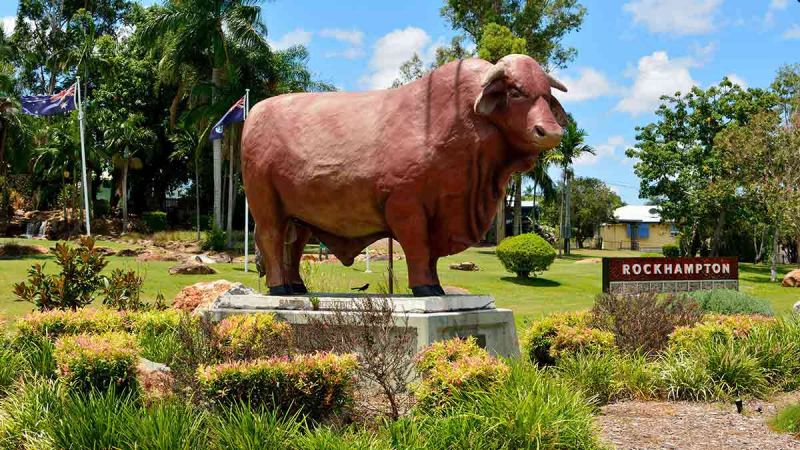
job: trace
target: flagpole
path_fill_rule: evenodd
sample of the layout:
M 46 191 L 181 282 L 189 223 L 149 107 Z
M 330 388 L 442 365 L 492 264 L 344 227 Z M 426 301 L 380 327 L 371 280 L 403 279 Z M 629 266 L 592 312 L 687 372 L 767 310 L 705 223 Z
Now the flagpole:
M 78 107 L 81 148 L 82 172 L 82 180 L 84 195 L 85 223 L 87 236 L 91 236 L 89 202 L 89 201 L 86 166 L 85 145 L 84 138 L 84 113 L 82 108 L 81 93 L 81 87 L 80 78 L 78 75 L 76 85 L 76 91 Z
M 249 207 L 246 190 L 245 193 L 245 224 L 244 247 L 245 256 L 244 261 L 244 272 L 247 273 L 248 271 L 249 247 Z M 244 108 L 243 116 L 246 121 L 249 110 L 249 89 L 246 89 Z

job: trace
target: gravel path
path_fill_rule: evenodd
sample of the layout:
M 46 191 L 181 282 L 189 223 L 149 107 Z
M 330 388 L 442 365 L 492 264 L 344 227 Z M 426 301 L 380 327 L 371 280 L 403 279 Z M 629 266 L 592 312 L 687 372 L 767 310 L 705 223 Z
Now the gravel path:
M 771 450 L 800 450 L 800 441 L 787 434 L 776 433 L 768 428 L 766 421 L 774 415 L 778 408 L 788 403 L 800 401 L 800 392 L 781 395 L 770 402 L 753 401 L 745 403 L 745 414 L 738 414 L 733 404 L 677 402 L 645 402 L 635 401 L 621 402 L 603 407 L 597 421 L 604 439 L 620 450 L 669 449 L 691 450 L 746 449 Z M 763 412 L 756 411 L 760 406 Z

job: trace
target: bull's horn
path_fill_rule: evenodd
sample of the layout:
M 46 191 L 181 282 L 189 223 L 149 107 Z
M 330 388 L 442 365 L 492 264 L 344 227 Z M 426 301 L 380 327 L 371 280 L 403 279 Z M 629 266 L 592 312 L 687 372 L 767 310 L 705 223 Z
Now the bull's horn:
M 549 82 L 550 86 L 561 91 L 565 92 L 569 91 L 568 90 L 563 84 L 548 73 L 545 75 L 547 75 Z
M 482 78 L 481 86 L 486 86 L 494 81 L 505 77 L 505 72 L 506 66 L 504 61 L 500 61 L 485 72 Z

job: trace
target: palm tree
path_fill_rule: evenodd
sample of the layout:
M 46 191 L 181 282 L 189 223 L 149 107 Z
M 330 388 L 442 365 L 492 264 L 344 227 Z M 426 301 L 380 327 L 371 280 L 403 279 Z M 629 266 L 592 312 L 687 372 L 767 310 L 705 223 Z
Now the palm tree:
M 140 125 L 145 119 L 139 114 L 130 114 L 127 119 L 120 124 L 113 124 L 105 130 L 104 135 L 107 149 L 111 155 L 111 161 L 114 167 L 121 170 L 122 175 L 120 192 L 123 212 L 123 233 L 127 231 L 128 217 L 127 199 L 128 195 L 128 173 L 130 169 L 139 170 L 143 167 L 142 159 L 133 156 L 139 151 L 153 143 L 156 137 L 153 131 Z
M 568 124 L 564 129 L 564 133 L 560 144 L 556 152 L 553 152 L 553 157 L 562 170 L 562 196 L 560 218 L 561 226 L 560 226 L 563 243 L 563 251 L 566 256 L 570 254 L 571 215 L 570 192 L 570 181 L 574 175 L 572 167 L 573 162 L 584 153 L 595 154 L 595 150 L 584 142 L 587 134 L 583 129 L 578 128 L 577 124 L 570 114 Z
M 184 120 L 179 123 L 174 134 L 170 138 L 175 147 L 175 151 L 170 155 L 170 159 L 174 161 L 181 161 L 192 157 L 195 176 L 194 183 L 196 199 L 196 224 L 197 240 L 201 240 L 200 230 L 201 226 L 200 221 L 200 194 L 199 165 L 200 155 L 203 149 L 207 144 L 207 139 L 208 133 L 212 125 L 209 122 L 202 131 L 189 124 L 188 120 Z
M 525 173 L 524 176 L 533 182 L 532 190 L 533 200 L 534 219 L 538 221 L 536 216 L 537 210 L 537 192 L 541 191 L 543 201 L 549 201 L 554 199 L 556 194 L 556 186 L 555 182 L 549 174 L 548 170 L 558 157 L 557 151 L 549 151 L 538 156 L 536 164 L 533 169 Z
M 212 103 L 218 103 L 218 89 L 224 84 L 223 76 L 227 67 L 231 67 L 231 46 L 243 48 L 262 47 L 268 49 L 266 41 L 266 27 L 261 19 L 260 0 L 168 0 L 163 7 L 156 8 L 142 29 L 144 38 L 154 43 L 166 36 L 165 44 L 173 50 L 163 54 L 194 55 L 201 54 L 206 55 L 207 67 L 211 67 L 210 80 L 212 87 Z M 214 141 L 213 148 L 214 176 L 214 220 L 218 226 L 222 227 L 222 154 L 221 141 Z

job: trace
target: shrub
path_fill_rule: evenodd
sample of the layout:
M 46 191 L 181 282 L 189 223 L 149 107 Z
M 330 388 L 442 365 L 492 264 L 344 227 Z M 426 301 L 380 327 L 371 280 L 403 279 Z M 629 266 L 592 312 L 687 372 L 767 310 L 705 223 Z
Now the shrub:
M 138 344 L 141 349 L 141 356 L 149 360 L 164 363 L 169 363 L 171 358 L 180 350 L 181 344 L 178 339 L 178 328 L 181 321 L 186 314 L 178 310 L 145 310 L 126 314 L 127 326 L 130 331 L 136 334 Z
M 45 274 L 43 266 L 37 263 L 29 269 L 28 281 L 15 284 L 15 294 L 20 300 L 31 302 L 41 311 L 53 309 L 76 309 L 87 305 L 93 302 L 95 291 L 102 286 L 103 279 L 100 273 L 107 264 L 104 256 L 95 249 L 93 239 L 89 237 L 81 237 L 79 248 L 73 248 L 63 243 L 57 243 L 52 251 L 56 262 L 61 268 L 61 272 L 57 274 Z
M 107 217 L 111 212 L 110 201 L 103 199 L 96 199 L 94 201 L 92 213 L 94 214 L 94 216 L 99 218 L 103 217 Z
M 496 254 L 507 271 L 514 273 L 521 278 L 527 278 L 531 272 L 535 277 L 537 272 L 542 272 L 548 269 L 555 259 L 556 253 L 552 246 L 546 240 L 535 234 L 527 233 L 516 236 L 507 238 L 500 242 L 496 249 Z
M 683 400 L 702 401 L 714 399 L 716 393 L 711 376 L 704 364 L 696 358 L 683 351 L 668 352 L 659 360 L 658 367 L 660 376 L 667 393 L 667 398 L 671 400 Z
M 664 257 L 679 257 L 681 253 L 680 248 L 678 245 L 668 244 L 669 245 L 664 245 L 662 248 L 662 253 Z
M 315 421 L 340 411 L 352 401 L 352 389 L 357 362 L 355 355 L 338 355 L 330 353 L 317 353 L 308 355 L 297 355 L 291 358 L 277 358 L 219 364 L 199 367 L 197 375 L 202 391 L 211 400 L 224 405 L 246 402 L 253 406 L 286 411 L 299 411 Z
M 704 362 L 714 384 L 719 397 L 725 399 L 742 396 L 750 396 L 762 399 L 768 392 L 767 381 L 757 359 L 743 351 L 740 347 L 731 342 L 726 343 L 709 342 L 697 349 L 699 353 L 694 356 Z
M 273 314 L 263 313 L 261 314 L 252 314 L 234 315 L 226 318 L 218 324 L 217 329 L 222 347 L 222 353 L 225 358 L 231 360 L 244 360 L 285 355 L 289 354 L 292 346 L 292 333 L 291 326 L 285 322 L 277 321 Z
M 717 289 L 718 290 L 700 291 L 696 291 L 690 294 L 698 303 L 705 312 L 726 315 L 753 314 L 757 314 L 765 316 L 771 316 L 774 314 L 770 303 L 766 300 L 760 299 L 735 290 Z
M 56 342 L 55 357 L 58 367 L 60 379 L 77 391 L 86 392 L 97 390 L 117 389 L 121 391 L 132 390 L 136 385 L 136 366 L 138 362 L 138 348 L 132 335 L 121 333 L 108 333 L 101 335 L 94 335 L 84 334 L 62 337 Z
M 8 389 L 22 374 L 25 368 L 26 361 L 21 353 L 10 345 L 5 339 L 0 336 L 0 396 L 6 393 Z
M 708 342 L 726 342 L 746 338 L 752 329 L 757 326 L 773 323 L 774 319 L 761 316 L 741 315 L 728 316 L 714 315 L 707 315 L 701 322 L 691 326 L 684 326 L 676 328 L 669 338 L 670 346 L 685 349 L 693 345 Z
M 227 243 L 227 237 L 225 231 L 212 222 L 210 229 L 205 233 L 205 237 L 201 244 L 201 249 L 206 250 L 221 251 L 225 250 Z
M 552 344 L 549 351 L 552 358 L 557 361 L 562 356 L 586 352 L 611 352 L 615 351 L 614 335 L 609 332 L 588 327 L 588 326 L 579 327 L 567 326 L 562 325 L 557 327 L 555 335 L 552 340 Z
M 771 428 L 777 431 L 791 433 L 797 436 L 800 436 L 800 404 L 794 404 L 785 407 L 780 410 L 774 418 L 770 420 L 770 424 Z
M 148 450 L 162 450 L 179 449 L 188 450 L 209 448 L 209 434 L 206 429 L 205 414 L 186 403 L 178 401 L 165 401 L 146 408 L 135 408 L 129 417 L 128 424 L 123 428 L 120 439 L 124 448 Z
M 33 377 L 15 385 L 9 396 L 0 401 L 0 449 L 17 449 L 54 448 L 44 431 L 46 425 L 62 418 L 61 405 L 64 394 L 62 385 L 54 380 L 42 379 Z
M 578 330 L 583 330 L 589 327 L 589 317 L 586 312 L 569 312 L 550 315 L 532 323 L 522 334 L 521 342 L 531 361 L 536 363 L 541 367 L 555 364 L 558 355 L 567 353 L 567 350 L 576 351 L 582 350 L 583 346 L 578 344 L 589 344 L 588 347 L 600 350 L 609 348 L 602 344 L 608 344 L 608 335 L 587 333 L 593 338 L 589 340 L 575 340 L 564 337 L 556 339 L 561 332 L 573 336 L 579 336 L 583 335 Z M 554 351 L 552 347 L 557 339 L 559 347 Z M 613 349 L 613 336 L 611 345 Z
M 420 414 L 402 419 L 389 425 L 387 432 L 393 448 L 409 448 L 438 450 L 461 449 L 536 449 L 596 449 L 603 448 L 594 434 L 592 410 L 578 391 L 560 381 L 552 378 L 529 363 L 518 361 L 512 363 L 506 377 L 489 393 L 473 393 L 465 401 L 453 403 L 451 407 L 426 411 L 420 410 Z
M 667 295 L 660 298 L 655 294 L 624 295 L 602 294 L 597 296 L 591 312 L 593 325 L 613 333 L 618 347 L 629 352 L 641 351 L 647 353 L 653 353 L 663 348 L 668 342 L 670 334 L 678 327 L 695 324 L 702 316 L 702 312 L 695 301 L 687 297 Z
M 755 327 L 741 343 L 743 353 L 750 355 L 756 359 L 770 385 L 788 391 L 796 389 L 800 384 L 800 336 L 798 332 L 800 328 L 795 320 L 787 319 L 782 319 L 768 325 Z
M 506 377 L 509 368 L 506 364 L 492 357 L 483 349 L 478 346 L 474 336 L 466 339 L 455 338 L 433 343 L 415 356 L 414 366 L 422 379 L 415 387 L 414 392 L 418 401 L 418 408 L 423 410 L 447 405 L 454 397 L 476 392 L 489 391 Z
M 648 400 L 660 398 L 664 390 L 663 384 L 657 369 L 657 365 L 651 363 L 645 355 L 641 354 L 618 354 L 616 371 L 614 380 L 616 395 L 616 399 L 623 399 Z
M 123 315 L 116 311 L 108 309 L 95 309 L 88 308 L 75 311 L 66 310 L 53 310 L 42 312 L 32 312 L 16 322 L 17 342 L 24 340 L 56 340 L 59 336 L 83 333 L 103 333 L 111 331 L 122 331 L 125 326 L 125 320 Z
M 125 437 L 125 430 L 129 427 L 136 408 L 136 402 L 130 393 L 119 393 L 113 390 L 106 391 L 91 391 L 84 395 L 73 392 L 63 397 L 61 402 L 60 415 L 57 419 L 48 421 L 44 428 L 53 441 L 52 448 L 71 449 L 106 449 L 119 448 Z
M 167 226 L 167 213 L 160 211 L 150 211 L 142 214 L 142 220 L 145 226 L 149 232 L 153 233 L 162 231 L 166 230 Z
M 146 304 L 140 299 L 141 291 L 144 280 L 133 271 L 124 271 L 121 269 L 114 269 L 110 277 L 104 277 L 102 293 L 104 295 L 103 304 L 108 307 L 116 309 L 121 311 L 126 310 L 134 311 L 146 308 Z

